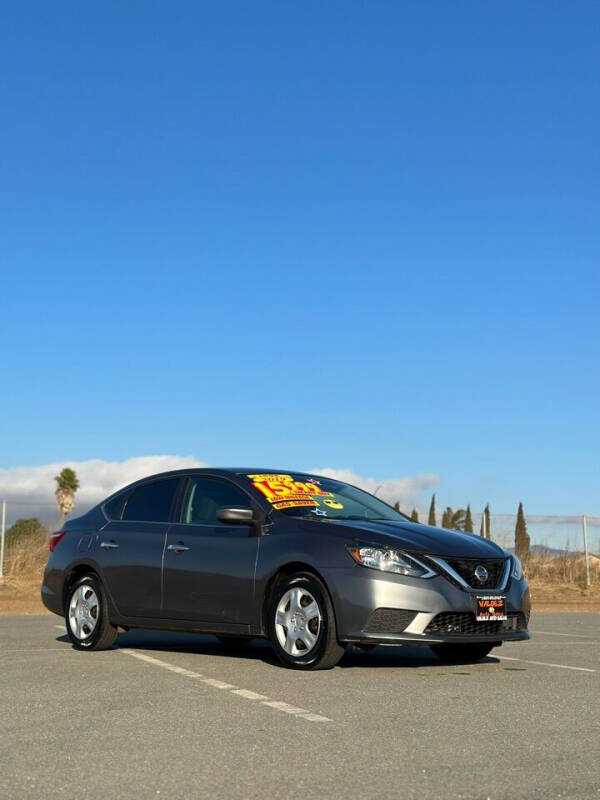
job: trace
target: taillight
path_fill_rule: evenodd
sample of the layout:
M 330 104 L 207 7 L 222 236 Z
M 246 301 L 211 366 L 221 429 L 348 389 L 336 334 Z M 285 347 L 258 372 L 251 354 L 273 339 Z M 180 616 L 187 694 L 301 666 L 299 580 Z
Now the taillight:
M 62 530 L 51 534 L 49 538 L 49 549 L 52 553 L 59 541 L 65 536 L 66 532 L 65 530 Z

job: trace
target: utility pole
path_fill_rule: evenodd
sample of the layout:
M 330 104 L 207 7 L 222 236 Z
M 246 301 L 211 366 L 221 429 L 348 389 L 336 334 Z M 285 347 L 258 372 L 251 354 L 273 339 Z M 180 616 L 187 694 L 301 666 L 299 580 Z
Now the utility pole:
M 585 569 L 585 583 L 586 587 L 590 587 L 590 579 L 589 562 L 587 542 L 587 524 L 586 515 L 583 515 L 582 518 L 583 540 L 584 553 Z
M 2 580 L 4 576 L 3 570 L 4 560 L 5 531 L 6 513 L 6 500 L 2 500 L 1 522 L 0 535 L 0 580 Z

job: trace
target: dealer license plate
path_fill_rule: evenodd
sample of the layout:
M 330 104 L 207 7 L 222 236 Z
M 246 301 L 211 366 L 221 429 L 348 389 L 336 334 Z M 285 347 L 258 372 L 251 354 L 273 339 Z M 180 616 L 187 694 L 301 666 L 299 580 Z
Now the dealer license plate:
M 507 621 L 506 606 L 506 598 L 502 596 L 476 596 L 476 619 L 481 622 L 498 621 Z

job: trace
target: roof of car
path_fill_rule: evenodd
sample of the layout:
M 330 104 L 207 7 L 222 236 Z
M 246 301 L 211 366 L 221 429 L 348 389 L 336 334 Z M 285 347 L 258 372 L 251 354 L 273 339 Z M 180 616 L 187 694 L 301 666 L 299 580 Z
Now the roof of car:
M 180 475 L 199 474 L 226 475 L 250 475 L 261 474 L 310 475 L 313 474 L 293 469 L 279 469 L 260 467 L 191 467 L 148 475 L 134 483 L 137 483 L 152 479 L 171 477 Z

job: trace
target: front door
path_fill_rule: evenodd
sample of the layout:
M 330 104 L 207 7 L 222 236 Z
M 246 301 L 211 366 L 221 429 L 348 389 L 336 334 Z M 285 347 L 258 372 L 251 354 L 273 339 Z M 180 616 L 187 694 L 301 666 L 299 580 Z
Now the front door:
M 198 476 L 189 478 L 182 505 L 180 521 L 169 526 L 163 565 L 163 616 L 170 619 L 181 619 L 220 623 L 246 625 L 253 622 L 254 573 L 259 539 L 255 534 L 253 526 L 245 524 L 226 524 L 218 521 L 217 512 L 221 507 L 250 507 L 250 497 L 228 480 Z

